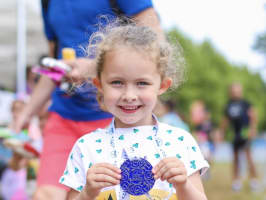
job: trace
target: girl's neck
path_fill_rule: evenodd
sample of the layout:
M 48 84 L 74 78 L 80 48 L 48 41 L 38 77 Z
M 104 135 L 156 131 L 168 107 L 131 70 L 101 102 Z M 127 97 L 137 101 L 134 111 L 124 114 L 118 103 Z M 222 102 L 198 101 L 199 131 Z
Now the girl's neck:
M 117 118 L 114 119 L 114 122 L 115 128 L 132 128 L 142 126 L 149 126 L 156 125 L 157 121 L 156 123 L 156 119 L 154 115 L 152 115 L 149 120 L 144 120 L 147 122 L 145 123 L 140 123 L 128 124 L 122 122 Z

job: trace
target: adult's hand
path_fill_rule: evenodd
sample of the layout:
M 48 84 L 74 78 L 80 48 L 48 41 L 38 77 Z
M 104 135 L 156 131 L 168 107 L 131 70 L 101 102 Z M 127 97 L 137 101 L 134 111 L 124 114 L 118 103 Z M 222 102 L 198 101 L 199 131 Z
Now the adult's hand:
M 66 78 L 71 82 L 76 84 L 80 84 L 86 81 L 88 81 L 89 78 L 93 78 L 96 77 L 96 65 L 95 60 L 86 58 L 76 58 L 78 59 L 67 60 L 63 60 L 63 62 L 70 66 L 72 69 L 68 74 L 67 72 Z
M 28 113 L 24 111 L 25 112 L 21 112 L 19 116 L 14 121 L 11 128 L 17 133 L 20 133 L 22 129 L 26 129 L 27 128 L 29 123 L 31 119 L 31 118 L 28 114 Z
M 47 102 L 50 98 L 50 96 L 55 87 L 55 83 L 49 78 L 45 76 L 42 76 L 35 88 L 31 96 L 29 101 L 25 107 L 20 114 L 17 120 L 15 120 L 13 129 L 18 133 L 24 128 L 26 128 L 28 123 L 34 115 L 39 114 L 40 110 L 41 112 L 44 105 L 45 106 Z

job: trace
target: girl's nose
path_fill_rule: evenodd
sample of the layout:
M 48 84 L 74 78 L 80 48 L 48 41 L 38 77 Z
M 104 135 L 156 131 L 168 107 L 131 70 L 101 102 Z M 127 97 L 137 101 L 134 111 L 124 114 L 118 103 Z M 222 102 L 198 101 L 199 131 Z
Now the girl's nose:
M 127 87 L 129 88 L 126 88 L 122 96 L 122 100 L 128 102 L 132 102 L 137 100 L 137 95 L 133 88 Z

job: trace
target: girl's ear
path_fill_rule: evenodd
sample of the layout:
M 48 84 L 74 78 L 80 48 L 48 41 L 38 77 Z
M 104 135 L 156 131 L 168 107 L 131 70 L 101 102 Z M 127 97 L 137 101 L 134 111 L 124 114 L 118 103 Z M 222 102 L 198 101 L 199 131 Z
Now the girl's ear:
M 159 91 L 159 95 L 163 94 L 165 92 L 169 89 L 172 84 L 172 79 L 170 78 L 164 78 L 161 83 Z
M 93 80 L 93 83 L 100 93 L 101 91 L 102 93 L 102 88 L 101 81 L 97 78 L 93 78 L 92 82 Z

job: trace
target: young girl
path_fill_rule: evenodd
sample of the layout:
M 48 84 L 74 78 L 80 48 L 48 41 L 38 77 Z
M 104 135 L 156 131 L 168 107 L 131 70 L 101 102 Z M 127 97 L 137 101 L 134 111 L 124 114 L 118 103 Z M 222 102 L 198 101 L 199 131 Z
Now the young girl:
M 165 41 L 161 41 L 153 31 L 146 27 L 131 25 L 115 27 L 105 30 L 104 34 L 100 33 L 95 34 L 91 40 L 93 45 L 97 45 L 97 54 L 96 58 L 97 76 L 93 81 L 99 92 L 99 101 L 103 108 L 112 113 L 114 117 L 110 126 L 105 129 L 99 129 L 80 138 L 75 144 L 70 154 L 65 171 L 60 180 L 61 183 L 71 188 L 69 195 L 69 199 L 97 200 L 102 199 L 170 199 L 189 200 L 207 200 L 201 182 L 200 175 L 208 166 L 201 153 L 195 141 L 189 133 L 181 129 L 158 122 L 156 117 L 152 113 L 157 101 L 157 97 L 165 92 L 170 86 L 177 87 L 181 80 L 184 63 L 180 50 L 173 52 L 169 44 Z M 152 168 L 147 167 L 147 173 L 141 173 L 141 164 L 134 170 L 140 173 L 127 173 L 137 162 L 142 163 L 151 163 Z M 127 189 L 123 187 L 130 181 L 137 183 L 140 178 L 146 183 Z M 140 196 L 141 191 L 145 189 L 149 183 L 150 188 Z M 132 161 L 128 166 L 126 161 Z M 174 57 L 173 53 L 177 53 Z

